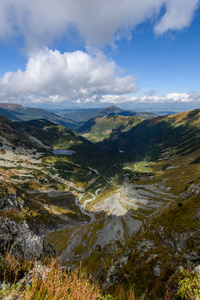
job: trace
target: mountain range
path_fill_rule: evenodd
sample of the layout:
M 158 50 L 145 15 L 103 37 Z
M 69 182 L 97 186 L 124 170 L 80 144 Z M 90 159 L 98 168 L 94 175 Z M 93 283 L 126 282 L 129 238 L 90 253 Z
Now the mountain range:
M 74 121 L 79 122 L 85 122 L 93 118 L 99 117 L 116 115 L 129 116 L 137 116 L 143 118 L 152 118 L 158 116 L 154 113 L 144 112 L 128 111 L 120 109 L 113 105 L 105 108 L 89 109 L 78 109 L 73 111 L 69 110 L 62 110 L 57 112 L 63 117 L 68 118 Z
M 76 127 L 80 125 L 78 124 L 77 124 L 71 120 L 63 118 L 55 114 L 43 109 L 39 108 L 32 108 L 20 105 L 20 104 L 0 103 L 0 114 L 8 118 L 13 121 L 26 121 L 43 118 L 51 121 L 56 123 L 73 129 L 78 128 Z

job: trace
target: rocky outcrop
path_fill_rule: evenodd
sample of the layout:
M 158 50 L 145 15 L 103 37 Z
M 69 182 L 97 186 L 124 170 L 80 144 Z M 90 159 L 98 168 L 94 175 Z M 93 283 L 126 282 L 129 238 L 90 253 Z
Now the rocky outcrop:
M 183 192 L 180 196 L 180 200 L 184 200 L 189 198 L 200 193 L 200 184 L 191 184 L 189 188 L 187 188 L 185 192 Z
M 4 211 L 8 210 L 12 208 L 15 208 L 20 209 L 20 207 L 19 203 L 17 199 L 17 196 L 14 192 L 13 194 L 7 195 L 6 195 L 1 199 L 0 200 L 0 209 Z
M 52 246 L 43 240 L 43 238 L 35 234 L 29 227 L 26 221 L 19 223 L 9 218 L 0 217 L 0 249 L 1 253 L 5 253 L 9 250 L 18 257 L 23 258 L 40 259 L 44 256 L 48 255 L 50 256 L 54 256 L 55 252 Z
M 104 282 L 103 287 L 104 290 L 108 289 L 109 287 L 117 283 L 118 279 L 118 274 L 117 274 L 120 269 L 128 263 L 131 251 L 130 249 L 127 249 L 124 253 L 120 258 L 120 259 L 115 262 L 109 270 L 107 274 L 106 279 Z
M 143 239 L 137 243 L 136 247 L 138 251 L 142 254 L 153 248 L 156 248 L 157 247 L 155 242 L 151 240 Z

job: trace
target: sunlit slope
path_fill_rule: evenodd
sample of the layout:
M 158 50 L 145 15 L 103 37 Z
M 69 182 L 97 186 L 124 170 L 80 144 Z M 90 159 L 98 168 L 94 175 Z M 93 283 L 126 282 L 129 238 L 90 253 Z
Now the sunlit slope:
M 198 148 L 199 136 L 198 137 L 199 132 L 200 114 L 199 110 L 196 110 L 187 112 L 176 114 L 168 116 L 153 118 L 155 119 L 146 120 L 134 127 L 130 131 L 123 133 L 119 133 L 118 136 L 112 137 L 109 141 L 105 141 L 102 145 L 110 146 L 110 151 L 117 155 L 117 145 L 119 145 L 124 152 L 125 155 L 132 160 L 136 160 L 145 158 L 149 158 L 151 160 L 155 160 L 159 158 L 159 156 L 163 149 L 167 149 L 169 147 L 177 147 L 177 149 L 182 150 L 180 153 L 186 152 L 187 149 L 194 150 Z
M 39 119 L 40 120 L 35 120 L 24 122 L 16 123 L 17 127 L 26 134 L 29 134 L 34 137 L 38 139 L 45 145 L 53 151 L 55 149 L 60 149 L 65 150 L 67 149 L 75 151 L 76 157 L 77 160 L 81 160 L 85 163 L 89 162 L 91 166 L 94 159 L 94 161 L 99 158 L 99 152 L 101 152 L 96 146 L 78 134 L 74 131 L 61 125 L 58 125 L 47 120 Z M 103 151 L 100 156 L 104 155 Z
M 124 116 L 116 115 L 114 116 L 109 116 L 99 117 L 92 119 L 91 119 L 81 126 L 77 131 L 79 133 L 84 137 L 89 140 L 93 142 L 98 142 L 117 134 L 120 132 L 124 132 L 129 130 L 134 126 L 143 121 L 143 119 L 135 116 Z
M 106 154 L 99 150 L 96 146 L 73 131 L 63 126 L 55 124 L 47 120 L 42 119 L 18 123 L 14 123 L 1 116 L 0 130 L 1 128 L 0 145 L 0 162 L 3 169 L 2 176 L 6 178 L 12 177 L 18 184 L 21 184 L 21 177 L 30 183 L 33 181 L 33 186 L 37 187 L 41 189 L 40 183 L 38 181 L 40 176 L 43 183 L 45 176 L 49 176 L 54 180 L 60 180 L 61 183 L 69 187 L 76 188 L 83 190 L 89 187 L 91 184 L 95 186 L 97 182 L 104 182 L 99 173 L 98 167 L 102 168 L 103 164 L 102 161 L 109 161 Z M 71 155 L 57 155 L 53 154 L 54 149 L 69 150 L 73 151 Z M 21 176 L 29 173 L 31 176 Z M 35 177 L 39 178 L 36 181 Z
M 68 223 L 70 215 L 70 223 L 74 220 L 82 220 L 82 216 L 88 220 L 88 216 L 81 212 L 76 202 L 76 198 L 79 193 L 82 193 L 92 185 L 93 187 L 106 184 L 106 182 L 101 176 L 97 170 L 91 167 L 96 159 L 99 163 L 99 157 L 104 156 L 104 153 L 100 154 L 99 150 L 90 142 L 86 140 L 71 130 L 43 119 L 19 123 L 13 123 L 4 117 L 0 117 L 0 172 L 1 182 L 13 185 L 13 191 L 19 195 L 23 194 L 25 205 L 34 217 L 33 219 L 48 222 L 49 218 L 60 223 Z M 52 151 L 56 148 L 73 150 L 72 155 L 54 155 Z
M 146 120 L 135 126 L 131 130 L 113 137 L 100 143 L 99 142 L 100 147 L 116 158 L 116 161 L 120 161 L 122 165 L 122 169 L 126 169 L 130 173 L 140 172 L 152 173 L 155 179 L 166 179 L 168 186 L 177 189 L 177 192 L 181 192 L 185 185 L 190 181 L 198 180 L 200 176 L 200 170 L 199 166 L 200 156 L 200 110 L 195 110 L 168 116 L 155 118 L 156 119 Z M 175 178 L 178 180 L 179 186 L 175 182 Z

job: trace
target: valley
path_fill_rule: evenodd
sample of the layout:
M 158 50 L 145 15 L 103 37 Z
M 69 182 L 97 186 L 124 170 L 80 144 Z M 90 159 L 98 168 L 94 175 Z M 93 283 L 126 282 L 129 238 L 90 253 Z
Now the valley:
M 82 135 L 62 125 L 43 119 L 13 122 L 0 115 L 0 159 L 1 199 L 8 197 L 15 197 L 23 217 L 34 231 L 53 247 L 61 263 L 71 269 L 77 268 L 80 264 L 90 275 L 93 281 L 97 281 L 113 294 L 117 293 L 117 283 L 127 288 L 130 282 L 135 285 L 139 297 L 149 287 L 149 295 L 153 294 L 157 296 L 166 291 L 166 281 L 175 273 L 179 263 L 187 264 L 189 260 L 183 258 L 191 251 L 197 253 L 196 265 L 200 262 L 198 218 L 195 214 L 199 208 L 200 160 L 200 110 L 147 119 L 133 116 L 108 116 L 98 117 L 87 122 L 78 130 Z M 154 267 L 162 265 L 163 272 L 167 270 L 163 261 L 163 252 L 172 262 L 164 279 L 149 271 L 142 285 L 135 273 L 146 271 L 148 264 L 152 263 Z M 172 220 L 170 214 L 179 215 L 182 208 L 184 217 L 180 216 L 180 227 L 178 230 L 176 217 Z M 161 288 L 150 287 L 151 276 Z M 180 259 L 176 259 L 177 247 L 181 249 Z M 121 261 L 125 255 L 129 267 Z M 184 241 L 180 242 L 181 234 L 186 237 Z M 147 263 L 140 260 L 144 254 Z M 194 235 L 196 239 L 195 242 L 189 242 Z M 188 221 L 182 226 L 182 218 Z M 174 237 L 172 246 L 170 231 Z M 132 278 L 128 282 L 124 274 Z M 141 266 L 140 272 L 134 261 Z M 189 218 L 196 218 L 191 224 Z M 187 215 L 187 206 L 191 205 Z M 185 245 L 191 243 L 187 250 Z M 195 233 L 190 235 L 190 231 Z

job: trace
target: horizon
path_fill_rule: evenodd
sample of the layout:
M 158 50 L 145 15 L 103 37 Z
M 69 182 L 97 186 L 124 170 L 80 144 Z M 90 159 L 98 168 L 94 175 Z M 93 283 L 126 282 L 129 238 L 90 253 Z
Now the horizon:
M 144 107 L 145 106 L 135 105 L 135 104 L 131 106 L 126 104 L 121 104 L 123 105 L 118 104 L 108 103 L 101 104 L 101 103 L 88 106 L 83 105 L 67 106 L 55 106 L 53 105 L 51 106 L 43 104 L 40 105 L 15 103 L 4 102 L 0 102 L 0 106 L 2 104 L 7 105 L 11 104 L 16 105 L 14 104 L 19 105 L 30 108 L 42 109 L 55 113 L 57 113 L 57 111 L 68 110 L 78 110 L 76 111 L 83 110 L 87 110 L 104 109 L 108 108 L 113 107 L 126 111 L 147 112 L 154 113 L 159 115 L 160 114 L 172 114 L 184 112 L 192 110 L 200 109 L 200 108 L 195 102 L 194 106 L 191 106 L 191 102 L 190 104 L 185 103 L 184 105 L 180 104 L 179 108 L 177 105 L 162 104 L 162 106 L 157 107 L 159 106 L 152 105 Z M 5 108 L 8 109 L 10 108 Z

